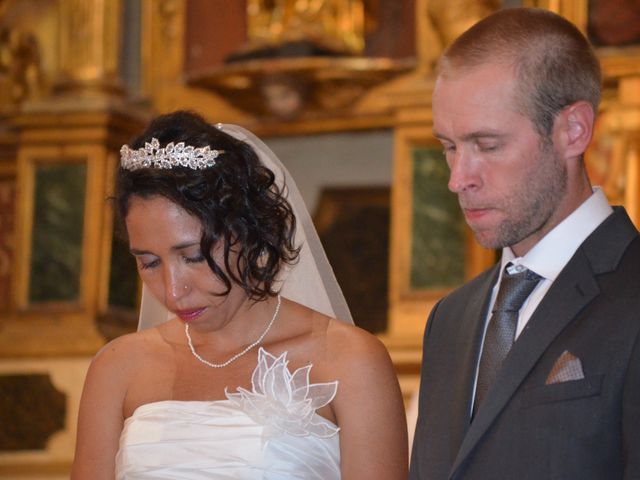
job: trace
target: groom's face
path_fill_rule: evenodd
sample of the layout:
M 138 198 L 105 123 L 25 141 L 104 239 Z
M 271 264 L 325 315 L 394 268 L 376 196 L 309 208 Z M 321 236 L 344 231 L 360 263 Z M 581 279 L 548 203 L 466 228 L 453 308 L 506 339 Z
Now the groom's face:
M 496 63 L 439 76 L 433 94 L 434 135 L 441 141 L 450 170 L 449 189 L 457 195 L 466 220 L 479 243 L 488 248 L 511 246 L 518 255 L 524 254 L 559 221 L 553 215 L 566 193 L 567 174 L 565 166 L 555 151 L 552 141 L 539 135 L 532 122 L 518 107 L 516 81 L 510 67 Z

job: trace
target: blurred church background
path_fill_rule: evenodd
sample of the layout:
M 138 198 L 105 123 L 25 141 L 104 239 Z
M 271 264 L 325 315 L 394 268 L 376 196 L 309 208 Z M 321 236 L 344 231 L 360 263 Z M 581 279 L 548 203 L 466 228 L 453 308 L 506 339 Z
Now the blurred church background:
M 496 261 L 496 252 L 481 249 L 471 238 L 458 211 L 456 199 L 446 190 L 447 170 L 431 130 L 430 101 L 434 63 L 444 46 L 471 24 L 496 9 L 521 5 L 548 8 L 566 16 L 591 37 L 602 61 L 605 75 L 605 92 L 595 141 L 586 161 L 612 202 L 624 205 L 640 226 L 640 6 L 632 0 L 0 0 L 0 479 L 67 479 L 74 447 L 76 414 L 85 372 L 93 354 L 109 339 L 134 329 L 140 288 L 132 259 L 118 237 L 107 200 L 120 146 L 132 138 L 153 115 L 181 108 L 197 110 L 212 122 L 240 123 L 262 137 L 285 162 L 301 188 L 358 324 L 380 336 L 390 350 L 407 402 L 418 386 L 422 330 L 430 308 L 439 297 Z

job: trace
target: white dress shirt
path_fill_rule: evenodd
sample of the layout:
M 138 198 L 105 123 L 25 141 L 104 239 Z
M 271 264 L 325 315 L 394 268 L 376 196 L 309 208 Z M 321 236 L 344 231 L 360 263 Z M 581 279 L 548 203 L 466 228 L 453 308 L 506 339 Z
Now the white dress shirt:
M 516 340 L 552 284 L 584 241 L 613 211 L 601 189 L 595 186 L 591 196 L 586 200 L 573 212 L 539 241 L 533 248 L 522 257 L 516 257 L 510 247 L 505 247 L 502 252 L 501 265 L 498 281 L 494 285 L 485 323 L 485 332 L 490 319 L 504 269 L 509 262 L 513 264 L 512 268 L 516 269 L 521 265 L 541 276 L 541 280 L 524 303 L 519 312 L 516 334 Z

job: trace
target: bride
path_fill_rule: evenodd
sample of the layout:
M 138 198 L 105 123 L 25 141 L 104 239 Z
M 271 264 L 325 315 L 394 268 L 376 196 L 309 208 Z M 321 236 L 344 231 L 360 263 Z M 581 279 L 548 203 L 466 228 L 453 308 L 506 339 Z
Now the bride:
M 96 355 L 87 373 L 79 413 L 77 443 L 71 479 L 385 479 L 405 479 L 407 474 L 406 422 L 398 383 L 386 350 L 375 337 L 352 325 L 349 312 L 295 185 L 270 149 L 240 126 L 210 125 L 194 113 L 180 111 L 158 117 L 131 146 L 123 146 L 114 199 L 144 286 L 140 331 L 114 339 Z

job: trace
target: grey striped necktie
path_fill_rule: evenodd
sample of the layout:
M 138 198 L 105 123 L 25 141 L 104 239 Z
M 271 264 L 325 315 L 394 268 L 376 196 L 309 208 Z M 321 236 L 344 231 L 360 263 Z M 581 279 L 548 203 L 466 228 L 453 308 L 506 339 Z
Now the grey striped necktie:
M 493 383 L 504 359 L 507 355 L 515 339 L 519 311 L 523 304 L 542 277 L 523 267 L 514 274 L 508 273 L 510 262 L 505 268 L 485 337 L 480 363 L 473 411 L 474 415 L 477 411 L 490 387 Z

